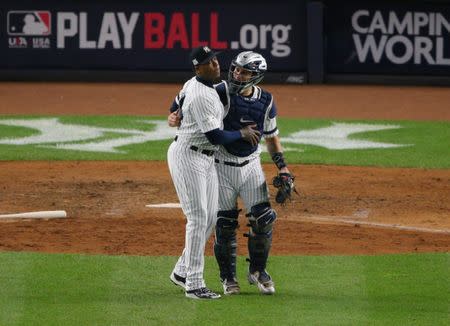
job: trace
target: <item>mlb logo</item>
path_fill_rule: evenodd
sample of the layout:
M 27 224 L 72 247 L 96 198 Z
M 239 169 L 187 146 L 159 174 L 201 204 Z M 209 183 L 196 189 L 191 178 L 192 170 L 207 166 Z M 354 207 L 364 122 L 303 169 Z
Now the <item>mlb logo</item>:
M 46 36 L 51 34 L 51 13 L 48 11 L 9 11 L 7 15 L 8 33 L 9 35 L 28 36 Z

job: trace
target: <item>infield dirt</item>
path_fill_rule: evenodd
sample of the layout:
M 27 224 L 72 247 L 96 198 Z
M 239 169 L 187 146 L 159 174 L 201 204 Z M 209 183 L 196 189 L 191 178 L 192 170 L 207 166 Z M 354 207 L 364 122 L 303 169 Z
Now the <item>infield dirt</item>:
M 178 202 L 166 162 L 72 162 L 0 162 L 0 213 L 39 210 L 66 210 L 69 218 L 54 220 L 9 220 L 0 222 L 0 251 L 28 251 L 152 255 L 179 255 L 184 245 L 184 218 L 180 209 L 146 208 L 146 204 L 155 203 Z M 279 216 L 275 228 L 272 254 L 364 254 L 422 252 L 448 252 L 450 247 L 450 170 L 372 168 L 311 165 L 289 165 L 297 178 L 296 183 L 301 195 L 284 207 L 275 206 Z M 444 88 L 359 86 L 281 86 L 268 85 L 267 89 L 275 95 L 280 117 L 409 120 L 450 120 L 450 92 Z M 180 85 L 139 84 L 31 83 L 0 83 L 0 114 L 101 115 L 105 114 L 138 115 L 165 115 Z M 246 254 L 244 234 L 246 221 L 241 213 L 239 236 L 239 254 Z M 263 166 L 268 179 L 275 175 L 275 167 L 271 164 Z M 209 242 L 207 253 L 212 255 L 212 246 Z

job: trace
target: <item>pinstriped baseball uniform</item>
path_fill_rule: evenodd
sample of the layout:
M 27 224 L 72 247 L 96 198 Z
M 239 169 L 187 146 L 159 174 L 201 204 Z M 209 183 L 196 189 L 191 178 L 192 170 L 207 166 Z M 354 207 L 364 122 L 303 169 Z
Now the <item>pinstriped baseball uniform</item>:
M 257 204 L 269 201 L 269 195 L 264 173 L 260 161 L 261 146 L 253 147 L 251 145 L 237 141 L 228 145 L 218 147 L 219 151 L 215 154 L 217 163 L 216 168 L 218 174 L 219 186 L 219 211 L 228 211 L 236 208 L 237 201 L 237 197 L 241 196 L 248 213 L 251 207 Z M 273 102 L 272 96 L 257 86 L 253 86 L 253 94 L 248 98 L 238 95 L 232 95 L 231 100 L 228 94 L 227 84 L 224 82 L 215 86 L 218 93 L 224 106 L 226 115 L 224 129 L 231 130 L 235 126 L 242 126 L 248 119 L 258 123 L 258 127 L 265 138 L 274 137 L 279 134 L 276 122 L 276 108 Z M 258 110 L 263 112 L 259 116 L 259 121 L 255 116 L 247 115 L 237 111 L 239 106 L 241 107 L 244 102 L 251 109 L 258 105 Z M 231 166 L 222 162 L 233 163 L 239 166 Z
M 175 266 L 174 273 L 186 278 L 186 291 L 206 287 L 203 277 L 205 244 L 215 225 L 217 212 L 218 192 L 218 182 L 215 168 L 213 152 L 219 148 L 209 142 L 204 133 L 218 128 L 222 129 L 223 108 L 218 95 L 214 88 L 197 77 L 194 77 L 184 84 L 183 88 L 176 99 L 177 103 L 182 99 L 182 113 L 183 119 L 181 125 L 178 129 L 176 141 L 171 144 L 168 151 L 168 162 L 169 168 L 183 212 L 187 218 L 185 247 Z

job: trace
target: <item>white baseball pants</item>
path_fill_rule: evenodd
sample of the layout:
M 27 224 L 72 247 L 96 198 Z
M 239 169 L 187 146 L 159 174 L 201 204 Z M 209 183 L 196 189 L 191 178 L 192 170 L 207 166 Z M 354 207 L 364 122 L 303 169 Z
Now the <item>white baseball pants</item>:
M 203 276 L 204 266 L 204 255 L 205 245 L 215 226 L 217 218 L 218 200 L 218 181 L 214 161 L 214 156 L 208 156 L 199 152 L 189 149 L 189 145 L 177 142 L 173 142 L 170 146 L 168 152 L 168 163 L 171 176 L 177 192 L 183 212 L 187 220 L 185 238 L 185 247 L 182 254 L 178 260 L 174 269 L 175 273 L 186 278 L 186 290 L 192 290 L 206 286 Z

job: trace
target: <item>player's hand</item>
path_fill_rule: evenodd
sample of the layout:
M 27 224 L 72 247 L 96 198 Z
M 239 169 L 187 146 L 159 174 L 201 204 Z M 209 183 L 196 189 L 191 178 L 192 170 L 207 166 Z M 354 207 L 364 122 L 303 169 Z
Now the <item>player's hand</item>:
M 252 146 L 256 146 L 259 142 L 260 137 L 260 133 L 258 130 L 254 129 L 252 129 L 256 127 L 256 124 L 251 124 L 253 125 L 249 125 L 241 129 L 240 130 L 241 135 L 244 140 L 252 144 Z
M 179 110 L 177 110 L 168 115 L 168 125 L 171 127 L 179 127 L 181 124 L 181 118 L 179 114 Z

